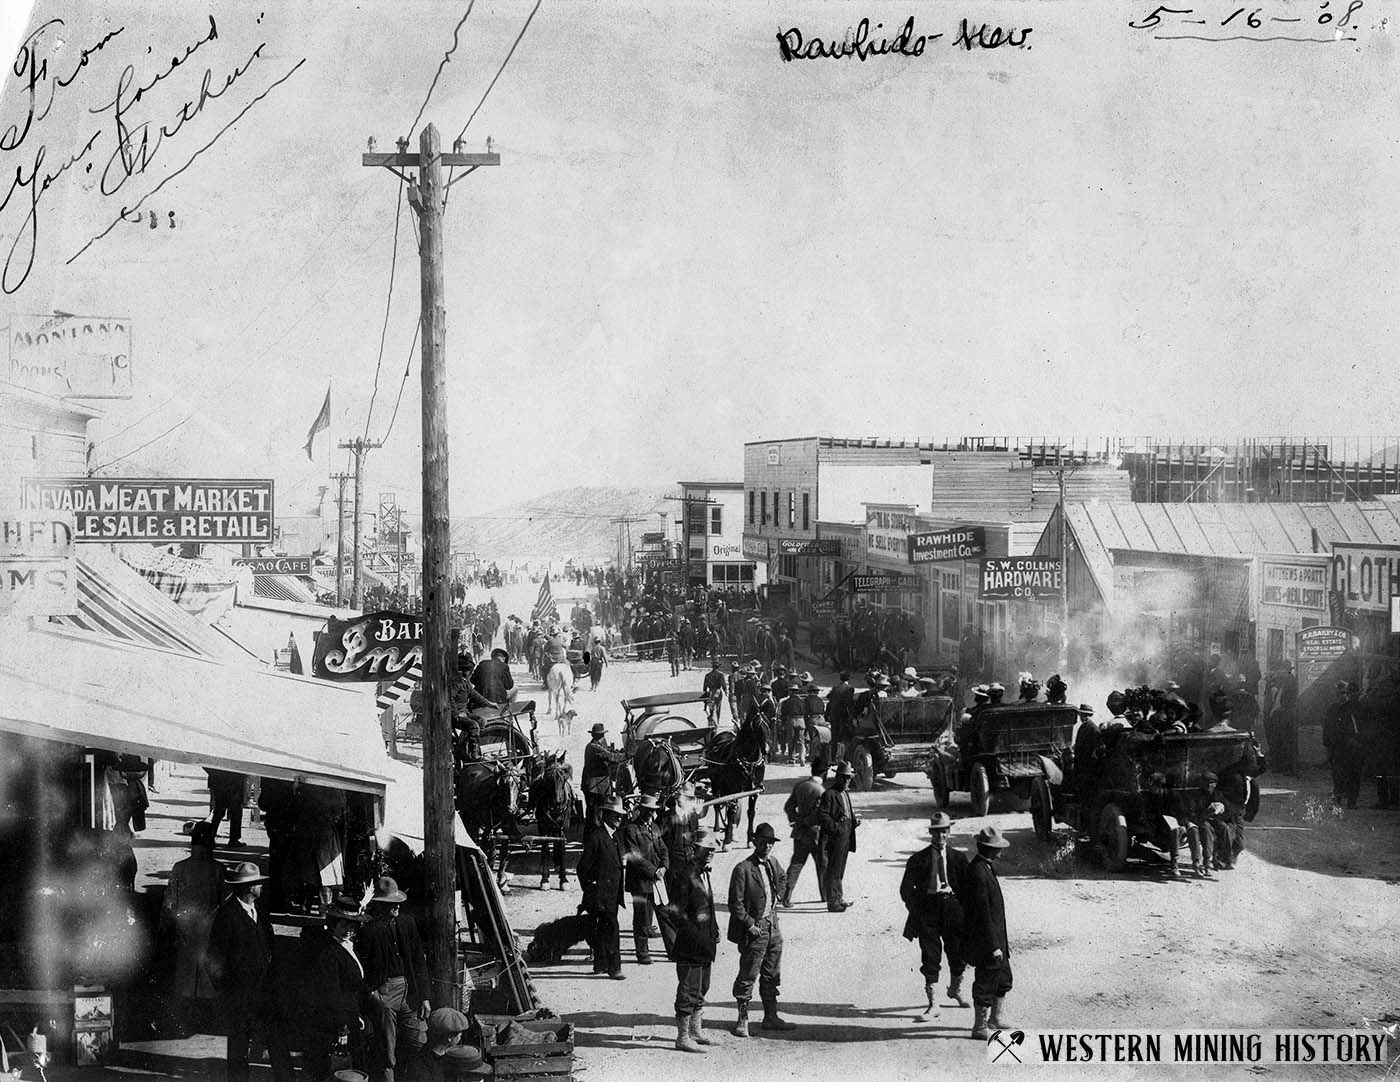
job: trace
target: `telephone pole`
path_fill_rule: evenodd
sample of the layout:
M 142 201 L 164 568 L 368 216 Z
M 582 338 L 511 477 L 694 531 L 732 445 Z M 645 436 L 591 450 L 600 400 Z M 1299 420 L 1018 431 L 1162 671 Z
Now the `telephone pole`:
M 448 681 L 453 661 L 450 634 L 451 552 L 445 367 L 446 363 L 442 220 L 446 191 L 442 173 L 443 166 L 465 168 L 462 179 L 479 167 L 500 165 L 499 156 L 489 150 L 484 154 L 463 153 L 459 139 L 450 154 L 441 153 L 438 129 L 431 123 L 421 132 L 418 154 L 409 154 L 407 139 L 398 140 L 398 154 L 363 154 L 363 166 L 387 168 L 409 184 L 409 202 L 420 222 L 422 457 L 422 558 L 424 735 L 424 831 L 427 908 L 427 942 L 433 1005 L 457 1007 L 460 1003 L 456 932 L 457 879 L 455 861 L 452 720 Z M 400 171 L 417 168 L 416 179 Z
M 344 521 L 345 485 L 352 475 L 342 472 L 331 474 L 331 479 L 338 482 L 337 513 L 336 602 L 338 607 L 344 605 Z
M 353 506 L 354 518 L 352 526 L 353 542 L 353 562 L 351 607 L 357 611 L 361 610 L 363 601 L 362 584 L 361 514 L 363 492 L 363 458 L 368 451 L 382 446 L 382 441 L 372 441 L 358 438 L 351 441 L 341 441 L 338 447 L 352 451 L 354 458 L 354 475 Z

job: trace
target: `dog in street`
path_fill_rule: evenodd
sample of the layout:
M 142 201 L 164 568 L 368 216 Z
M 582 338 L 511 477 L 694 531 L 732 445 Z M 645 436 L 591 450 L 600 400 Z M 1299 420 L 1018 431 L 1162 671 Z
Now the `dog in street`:
M 531 965 L 553 965 L 562 962 L 565 954 L 573 947 L 587 940 L 592 927 L 592 919 L 580 912 L 540 925 L 524 953 L 525 961 Z

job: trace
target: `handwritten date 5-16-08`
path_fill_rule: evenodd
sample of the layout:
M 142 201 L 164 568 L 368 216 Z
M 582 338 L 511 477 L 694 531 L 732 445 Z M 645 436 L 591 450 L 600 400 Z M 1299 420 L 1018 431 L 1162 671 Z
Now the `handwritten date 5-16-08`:
M 1197 40 L 1286 40 L 1309 41 L 1335 40 L 1341 32 L 1355 30 L 1355 16 L 1364 6 L 1363 0 L 1342 0 L 1334 7 L 1332 0 L 1322 0 L 1317 5 L 1307 7 L 1290 4 L 1263 6 L 1225 4 L 1220 9 L 1182 8 L 1158 5 L 1147 14 L 1129 22 L 1130 28 L 1142 30 L 1171 29 Z M 1321 28 L 1333 37 L 1319 38 L 1301 36 L 1302 31 L 1311 31 L 1313 27 Z M 1229 37 L 1218 35 L 1220 30 L 1228 31 Z

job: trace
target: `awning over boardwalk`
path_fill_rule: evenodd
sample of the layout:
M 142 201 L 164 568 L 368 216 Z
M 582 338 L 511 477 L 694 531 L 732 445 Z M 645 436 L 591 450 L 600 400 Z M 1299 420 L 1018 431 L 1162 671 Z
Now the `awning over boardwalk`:
M 0 651 L 0 730 L 124 753 L 380 794 L 389 780 L 389 764 L 370 697 L 356 690 L 251 665 L 231 663 L 53 628 L 15 634 Z

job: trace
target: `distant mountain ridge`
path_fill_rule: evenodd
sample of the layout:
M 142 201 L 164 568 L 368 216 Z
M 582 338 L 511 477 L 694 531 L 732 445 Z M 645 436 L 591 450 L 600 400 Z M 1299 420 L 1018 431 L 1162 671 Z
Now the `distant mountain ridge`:
M 661 530 L 663 513 L 668 522 L 678 516 L 679 504 L 664 498 L 671 489 L 580 486 L 553 491 L 520 503 L 474 515 L 455 517 L 452 528 L 453 552 L 470 552 L 483 559 L 499 561 L 553 561 L 560 563 L 569 558 L 589 564 L 600 564 L 616 559 L 620 526 L 609 520 L 626 516 L 642 520 L 631 524 L 633 546 L 641 546 L 641 533 Z

